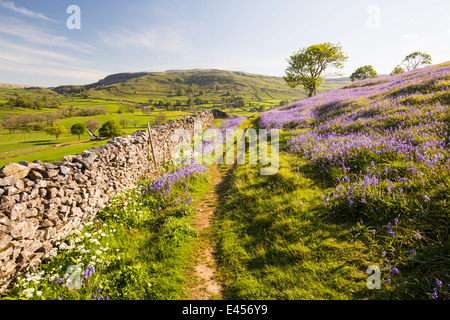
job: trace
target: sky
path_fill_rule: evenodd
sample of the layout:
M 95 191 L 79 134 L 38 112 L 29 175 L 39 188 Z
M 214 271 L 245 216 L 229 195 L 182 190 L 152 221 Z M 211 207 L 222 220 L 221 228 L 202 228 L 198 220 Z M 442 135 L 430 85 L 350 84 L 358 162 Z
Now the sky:
M 329 42 L 341 45 L 348 59 L 340 73 L 348 77 L 357 67 L 371 64 L 379 74 L 387 74 L 411 52 L 420 51 L 430 54 L 434 64 L 450 61 L 450 0 L 352 0 L 270 0 L 121 0 L 0 0 L 0 83 L 8 83 L 49 87 L 67 84 L 87 84 L 95 82 L 110 74 L 124 72 L 161 71 L 177 69 L 209 68 L 278 76 L 283 76 L 288 65 L 287 59 L 302 48 L 318 43 Z M 76 5 L 80 11 L 67 10 Z

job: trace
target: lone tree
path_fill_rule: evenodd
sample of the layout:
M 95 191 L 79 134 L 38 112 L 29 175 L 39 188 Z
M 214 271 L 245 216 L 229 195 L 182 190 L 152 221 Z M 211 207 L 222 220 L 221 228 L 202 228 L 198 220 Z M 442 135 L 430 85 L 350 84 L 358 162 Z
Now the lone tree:
M 318 87 L 323 83 L 323 78 L 322 73 L 329 67 L 334 67 L 338 69 L 342 68 L 344 63 L 348 58 L 342 51 L 342 46 L 330 43 L 323 43 L 321 44 L 317 44 L 301 49 L 287 60 L 289 64 L 288 68 L 285 70 L 286 74 L 283 78 L 290 87 L 294 88 L 301 84 L 310 97 L 314 96 L 317 92 Z
M 2 121 L 2 125 L 4 128 L 9 130 L 9 133 L 12 133 L 20 128 L 19 116 L 16 114 L 5 114 Z
M 390 76 L 391 76 L 403 73 L 404 71 L 405 73 L 405 69 L 404 69 L 399 65 L 397 65 L 390 74 Z
M 157 126 L 163 124 L 168 121 L 168 117 L 165 113 L 161 112 L 159 114 L 152 119 L 152 124 L 153 126 Z
M 416 69 L 422 66 L 427 64 L 431 64 L 432 60 L 430 55 L 422 52 L 416 51 L 406 56 L 402 63 L 406 68 L 408 71 Z
M 91 118 L 85 122 L 86 126 L 86 128 L 90 130 L 91 132 L 95 134 L 95 132 L 100 126 L 99 121 L 97 119 Z
M 47 134 L 55 136 L 55 137 L 57 141 L 59 137 L 64 134 L 67 133 L 67 130 L 63 125 L 59 124 L 54 124 L 54 125 L 47 127 L 46 132 Z
M 138 123 L 139 123 L 139 119 L 132 119 L 131 122 L 133 125 L 135 129 Z
M 121 131 L 121 127 L 119 123 L 117 121 L 113 120 L 109 120 L 102 125 L 98 132 L 101 137 L 112 138 L 110 137 L 120 136 L 122 132 Z
M 378 76 L 377 72 L 374 69 L 371 65 L 366 65 L 356 69 L 350 76 L 350 79 L 353 83 L 353 81 L 365 79 L 370 78 L 377 78 Z
M 120 124 L 123 128 L 127 128 L 127 127 L 130 122 L 131 121 L 127 118 L 123 118 L 120 120 Z
M 78 135 L 78 140 L 80 140 L 81 135 L 85 133 L 86 131 L 86 125 L 82 123 L 76 123 L 71 126 L 71 133 L 74 135 Z

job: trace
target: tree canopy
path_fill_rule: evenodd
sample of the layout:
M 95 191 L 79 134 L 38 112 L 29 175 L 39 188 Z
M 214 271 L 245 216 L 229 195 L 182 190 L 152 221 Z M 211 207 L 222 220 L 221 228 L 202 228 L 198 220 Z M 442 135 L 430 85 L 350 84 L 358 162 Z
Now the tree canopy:
M 78 140 L 80 140 L 81 135 L 85 133 L 86 131 L 86 125 L 82 123 L 76 123 L 71 126 L 71 133 L 74 135 L 78 135 Z
M 365 65 L 356 69 L 350 76 L 350 79 L 353 83 L 353 81 L 365 79 L 370 78 L 377 78 L 378 76 L 377 72 L 374 70 L 373 66 L 369 65 Z
M 109 138 L 117 136 L 120 136 L 122 133 L 121 127 L 119 123 L 117 121 L 113 120 L 109 120 L 102 125 L 98 132 L 99 136 Z
M 427 64 L 431 64 L 432 60 L 430 55 L 422 52 L 416 51 L 406 56 L 402 63 L 406 68 L 408 71 L 416 69 L 422 66 Z
M 64 134 L 67 133 L 67 130 L 63 125 L 59 124 L 55 124 L 51 126 L 49 126 L 46 130 L 46 132 L 47 134 L 55 136 L 55 137 L 57 141 L 59 137 Z
M 100 126 L 99 122 L 98 120 L 94 118 L 90 118 L 85 122 L 86 126 L 86 128 L 90 130 L 93 134 Z
M 406 71 L 399 65 L 397 65 L 390 74 L 390 76 L 391 76 L 403 73 L 404 72 Z
M 323 83 L 323 77 L 322 73 L 329 67 L 333 67 L 338 69 L 342 68 L 344 63 L 348 58 L 343 52 L 341 46 L 332 44 L 333 43 L 328 43 L 317 44 L 300 49 L 298 52 L 293 54 L 288 60 L 289 65 L 285 72 L 286 74 L 283 78 L 290 87 L 294 88 L 299 85 L 302 85 L 309 97 L 314 96 L 317 92 L 318 87 Z

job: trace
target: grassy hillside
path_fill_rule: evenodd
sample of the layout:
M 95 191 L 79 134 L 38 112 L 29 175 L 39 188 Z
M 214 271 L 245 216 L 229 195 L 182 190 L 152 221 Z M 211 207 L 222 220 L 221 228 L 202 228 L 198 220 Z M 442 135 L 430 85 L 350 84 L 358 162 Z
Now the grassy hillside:
M 165 99 L 169 101 L 184 100 L 201 96 L 201 98 L 218 104 L 225 98 L 231 96 L 242 96 L 249 102 L 271 102 L 275 103 L 281 100 L 298 100 L 307 96 L 301 88 L 293 89 L 287 86 L 282 78 L 276 77 L 237 72 L 209 69 L 194 69 L 192 70 L 179 70 L 159 72 L 124 73 L 109 76 L 99 82 L 85 86 L 62 86 L 53 89 L 57 92 L 84 92 L 91 97 L 105 99 L 120 99 L 138 102 L 147 102 L 150 98 L 154 100 Z M 321 90 L 329 90 L 348 83 L 348 78 L 327 80 Z M 181 89 L 185 93 L 178 94 Z
M 319 214 L 325 218 L 346 223 L 353 222 L 352 237 L 348 241 L 362 243 L 375 255 L 371 263 L 381 268 L 381 290 L 374 291 L 375 297 L 390 298 L 448 298 L 450 261 L 449 256 L 449 229 L 450 145 L 449 129 L 450 85 L 450 62 L 412 71 L 391 77 L 358 81 L 339 89 L 291 104 L 262 114 L 260 125 L 266 128 L 278 128 L 290 133 L 285 150 L 305 164 L 297 169 L 301 172 L 314 171 L 316 181 L 328 181 L 330 189 L 325 189 L 318 200 L 323 204 Z
M 446 299 L 450 298 L 449 219 L 450 157 L 449 110 L 450 62 L 393 76 L 355 82 L 334 90 L 250 117 L 216 121 L 214 125 L 222 131 L 228 128 L 280 129 L 279 169 L 275 175 L 261 175 L 262 164 L 223 164 L 213 171 L 205 164 L 190 164 L 186 167 L 165 166 L 167 173 L 153 181 L 144 181 L 135 188 L 120 195 L 101 211 L 96 221 L 89 222 L 81 233 L 59 245 L 58 256 L 44 261 L 38 273 L 32 271 L 19 279 L 9 294 L 9 298 L 51 299 L 192 299 L 189 289 L 205 278 L 195 279 L 196 260 L 212 263 L 199 254 L 209 240 L 218 266 L 211 276 L 224 286 L 219 298 L 236 300 L 257 299 L 333 299 Z M 78 263 L 84 279 L 78 290 L 69 290 L 70 279 L 60 276 L 68 266 Z M 214 217 L 205 229 L 196 229 L 196 220 L 206 208 L 214 208 Z M 380 277 L 379 289 L 368 287 L 370 271 L 378 268 Z M 204 143 L 203 152 L 211 150 L 211 144 Z M 270 146 L 269 156 L 276 154 Z
M 301 89 L 292 89 L 287 86 L 282 78 L 228 71 L 204 69 L 157 72 L 125 73 L 111 75 L 93 84 L 82 86 L 63 86 L 51 89 L 47 88 L 18 86 L 4 84 L 0 86 L 0 120 L 4 120 L 12 115 L 22 116 L 17 127 L 12 134 L 5 123 L 0 128 L 0 166 L 10 161 L 16 161 L 34 159 L 49 161 L 59 160 L 64 152 L 68 154 L 77 153 L 92 145 L 89 134 L 82 135 L 80 143 L 75 135 L 66 134 L 57 141 L 52 137 L 44 133 L 42 128 L 48 125 L 44 118 L 30 120 L 32 124 L 41 123 L 41 129 L 31 129 L 31 125 L 24 125 L 25 119 L 35 115 L 49 116 L 59 114 L 55 123 L 64 125 L 68 130 L 74 123 L 83 122 L 91 118 L 98 120 L 100 124 L 112 119 L 118 120 L 127 119 L 133 123 L 123 129 L 124 133 L 131 133 L 136 130 L 145 128 L 160 112 L 164 112 L 168 119 L 178 119 L 185 115 L 195 113 L 207 108 L 224 108 L 228 112 L 238 116 L 254 114 L 259 110 L 278 107 L 281 101 L 302 99 L 306 96 Z M 348 79 L 344 78 L 326 80 L 321 89 L 325 91 L 348 84 Z M 106 112 L 91 116 L 81 115 L 78 111 L 102 107 Z M 30 107 L 17 106 L 11 102 L 20 97 L 30 102 Z M 176 107 L 158 106 L 159 101 L 170 103 Z M 232 105 L 238 97 L 242 98 L 240 106 Z M 152 105 L 156 107 L 153 111 L 140 109 Z M 189 98 L 194 102 L 188 105 Z

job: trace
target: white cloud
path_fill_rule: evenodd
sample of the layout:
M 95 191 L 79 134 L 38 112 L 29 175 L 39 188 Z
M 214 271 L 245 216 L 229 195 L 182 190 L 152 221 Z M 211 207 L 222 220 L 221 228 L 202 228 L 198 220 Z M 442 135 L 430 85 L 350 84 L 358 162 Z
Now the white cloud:
M 18 37 L 26 41 L 38 44 L 76 50 L 82 52 L 87 53 L 91 53 L 94 48 L 90 45 L 81 42 L 69 40 L 67 37 L 63 36 L 54 35 L 44 31 L 37 27 L 25 24 L 15 19 L 8 18 L 10 19 L 2 19 L 0 22 L 0 32 L 11 36 Z
M 136 48 L 144 49 L 152 51 L 175 52 L 183 51 L 184 53 L 192 48 L 191 44 L 187 40 L 183 31 L 176 27 L 167 26 L 167 27 L 162 26 L 153 29 L 141 31 L 136 31 L 124 30 L 120 32 L 99 32 L 100 41 L 104 44 L 108 46 L 123 50 L 131 47 Z
M 52 19 L 40 13 L 31 11 L 31 10 L 21 7 L 17 7 L 12 1 L 8 1 L 0 0 L 0 6 L 18 13 L 25 15 L 29 17 L 42 19 L 45 20 L 55 22 L 59 22 L 57 21 Z
M 0 53 L 0 58 L 7 60 L 19 62 L 25 64 L 47 63 L 78 64 L 82 63 L 82 60 L 63 54 L 45 50 L 37 49 L 32 48 L 28 46 L 27 47 L 9 42 L 4 40 L 0 38 L 0 47 L 3 49 Z
M 107 76 L 108 74 L 97 70 L 93 70 L 88 68 L 57 68 L 42 66 L 30 66 L 16 65 L 0 64 L 0 70 L 8 71 L 12 71 L 15 73 L 23 73 L 29 75 L 45 75 L 45 77 L 60 77 L 66 79 L 76 79 L 84 81 L 90 81 L 94 82 Z
M 47 77 L 55 77 L 80 80 L 86 82 L 94 82 L 106 76 L 105 72 L 88 67 L 89 62 L 73 57 L 69 55 L 40 49 L 33 48 L 29 46 L 24 46 L 10 42 L 0 38 L 0 46 L 2 49 L 0 52 L 0 70 L 12 72 L 15 74 L 36 75 L 41 75 Z M 6 78 L 3 81 L 9 82 Z

